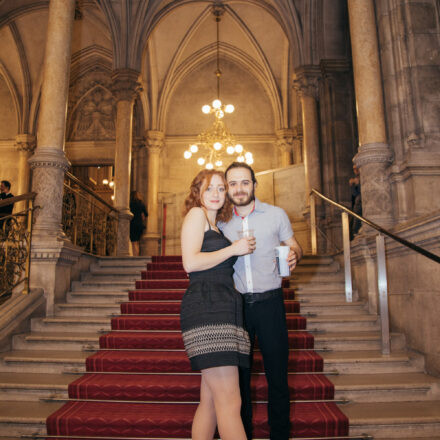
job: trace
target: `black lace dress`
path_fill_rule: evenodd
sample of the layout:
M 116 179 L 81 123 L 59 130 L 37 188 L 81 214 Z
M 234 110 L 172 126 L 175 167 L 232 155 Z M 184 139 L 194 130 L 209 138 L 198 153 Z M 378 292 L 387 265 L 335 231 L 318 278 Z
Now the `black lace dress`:
M 185 349 L 190 360 L 192 369 L 197 370 L 221 366 L 236 366 L 249 367 L 249 359 L 250 347 L 249 336 L 244 328 L 242 298 L 240 293 L 234 288 L 233 279 L 233 265 L 238 257 L 232 257 L 210 269 L 189 274 L 190 284 L 182 299 L 180 320 Z M 205 232 L 201 252 L 208 252 L 215 251 L 231 245 L 230 241 L 220 232 L 210 229 Z

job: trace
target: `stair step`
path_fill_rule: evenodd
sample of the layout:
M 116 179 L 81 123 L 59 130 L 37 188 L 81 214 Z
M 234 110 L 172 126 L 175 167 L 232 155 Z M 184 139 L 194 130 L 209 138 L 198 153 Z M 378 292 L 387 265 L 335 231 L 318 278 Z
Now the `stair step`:
M 384 402 L 352 403 L 342 406 L 341 409 L 349 418 L 350 422 L 350 434 L 359 434 L 367 432 L 376 439 L 412 439 L 415 437 L 421 437 L 425 439 L 432 439 L 440 433 L 440 401 L 415 402 Z
M 351 331 L 374 330 L 380 330 L 380 324 L 377 316 L 359 313 L 353 313 L 349 315 L 321 315 L 314 317 L 307 317 L 307 329 L 315 329 L 329 331 Z
M 340 351 L 324 352 L 320 353 L 324 361 L 324 372 L 336 370 L 341 374 L 370 374 L 375 373 L 379 374 L 395 372 L 395 373 L 408 372 L 423 372 L 424 368 L 424 361 L 423 357 L 414 353 L 402 352 L 394 352 L 389 355 L 383 355 L 380 351 L 366 350 L 353 351 Z
M 111 326 L 109 317 L 101 317 L 91 316 L 86 318 L 74 317 L 64 317 L 42 318 L 33 318 L 31 321 L 31 330 L 36 332 L 45 331 L 66 331 L 66 326 L 70 326 L 71 330 L 81 332 L 96 332 L 102 330 L 110 331 Z
M 48 350 L 76 350 L 81 351 L 87 347 L 93 346 L 98 349 L 100 333 L 96 332 L 86 333 L 62 332 L 33 332 L 29 334 L 25 334 L 15 335 L 13 339 L 13 346 L 14 350 L 37 350 L 41 349 Z
M 91 290 L 76 291 L 72 291 L 68 292 L 66 296 L 66 300 L 69 304 L 72 303 L 81 303 L 85 301 L 89 301 L 95 303 L 109 303 L 113 302 L 117 304 L 121 301 L 128 301 L 128 291 L 113 291 L 107 290 L 97 291 L 89 289 Z
M 93 353 L 80 351 L 36 350 L 15 350 L 0 354 L 3 361 L 0 365 L 0 371 L 5 372 L 15 372 L 18 368 L 20 372 L 32 373 L 45 373 L 60 374 L 65 372 L 78 371 L 85 371 L 85 359 Z
M 45 402 L 29 401 L 31 402 L 14 401 L 6 402 L 0 401 L 0 436 L 15 436 L 35 434 L 46 434 L 46 418 L 51 414 L 62 406 L 63 402 Z
M 336 376 L 332 376 L 331 380 L 335 386 L 335 398 L 359 402 L 389 402 L 398 400 L 403 401 L 436 400 L 440 400 L 440 378 L 436 378 L 423 373 L 390 373 L 386 374 L 341 374 Z
M 132 268 L 134 267 L 144 269 L 149 262 L 151 262 L 151 257 L 125 257 L 127 258 L 119 257 L 101 257 L 98 261 L 99 266 L 104 267 L 116 267 L 114 268 L 125 267 Z
M 124 292 L 134 288 L 135 284 L 134 282 L 118 281 L 96 281 L 98 282 L 90 281 L 72 281 L 71 291 L 115 291 Z
M 56 304 L 55 309 L 55 313 L 57 317 L 68 316 L 96 316 L 97 312 L 98 312 L 104 316 L 120 312 L 120 306 L 118 302 L 112 303 L 107 303 L 97 304 L 92 302 L 82 303 L 72 303 Z
M 0 401 L 6 400 L 21 401 L 39 401 L 40 398 L 47 398 L 54 395 L 65 398 L 68 396 L 67 390 L 69 384 L 78 378 L 78 375 L 66 374 L 28 373 L 19 373 L 15 372 L 11 373 L 0 372 Z

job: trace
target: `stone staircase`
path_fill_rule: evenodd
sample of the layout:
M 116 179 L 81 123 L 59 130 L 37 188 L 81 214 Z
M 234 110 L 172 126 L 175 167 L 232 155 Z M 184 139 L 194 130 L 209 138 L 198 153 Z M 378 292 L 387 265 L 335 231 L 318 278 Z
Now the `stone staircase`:
M 345 303 L 343 275 L 337 262 L 329 257 L 305 257 L 296 270 L 292 279 L 303 314 L 308 318 L 308 330 L 315 335 L 315 347 L 325 359 L 325 372 L 335 384 L 336 392 L 335 398 L 348 401 L 340 407 L 350 417 L 350 435 L 368 433 L 379 439 L 422 439 L 440 440 L 440 379 L 424 374 L 424 357 L 406 350 L 404 336 L 392 333 L 392 354 L 384 357 L 380 351 L 380 325 L 377 316 L 369 314 L 365 302 Z M 62 405 L 57 399 L 67 398 L 67 386 L 85 370 L 85 358 L 97 349 L 100 333 L 110 330 L 110 315 L 119 313 L 119 302 L 128 299 L 127 290 L 134 288 L 134 280 L 138 279 L 148 260 L 140 258 L 103 258 L 77 281 L 72 283 L 71 290 L 66 296 L 66 303 L 57 304 L 55 315 L 49 318 L 33 318 L 31 325 L 31 333 L 14 335 L 12 351 L 0 354 L 0 438 L 12 438 L 34 433 L 45 434 L 45 418 Z

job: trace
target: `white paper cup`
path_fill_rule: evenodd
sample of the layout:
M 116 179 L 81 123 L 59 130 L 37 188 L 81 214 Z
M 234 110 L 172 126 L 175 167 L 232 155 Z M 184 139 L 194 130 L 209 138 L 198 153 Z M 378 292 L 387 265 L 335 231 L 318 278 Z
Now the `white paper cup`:
M 288 255 L 290 251 L 290 247 L 288 246 L 276 246 L 275 251 L 277 266 L 279 276 L 283 277 L 291 275 L 290 274 L 290 269 L 287 260 Z
M 240 239 L 246 237 L 254 237 L 254 231 L 253 229 L 249 229 L 247 230 L 241 230 L 237 231 L 238 236 Z

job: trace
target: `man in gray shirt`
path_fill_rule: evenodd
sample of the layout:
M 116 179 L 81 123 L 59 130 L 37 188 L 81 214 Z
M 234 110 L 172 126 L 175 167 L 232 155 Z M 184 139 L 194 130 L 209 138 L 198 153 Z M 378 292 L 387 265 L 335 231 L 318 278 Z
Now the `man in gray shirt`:
M 237 240 L 239 231 L 252 230 L 256 240 L 256 248 L 253 253 L 239 258 L 234 266 L 234 280 L 237 290 L 243 294 L 245 323 L 252 345 L 257 337 L 260 350 L 262 354 L 268 386 L 268 417 L 271 440 L 288 440 L 290 436 L 290 401 L 287 377 L 288 363 L 288 337 L 283 296 L 281 285 L 282 280 L 276 270 L 275 247 L 283 243 L 291 248 L 288 258 L 290 269 L 294 268 L 302 255 L 302 250 L 295 238 L 287 214 L 280 208 L 262 202 L 255 198 L 254 192 L 257 183 L 253 169 L 245 163 L 233 162 L 225 172 L 228 185 L 228 195 L 234 204 L 234 214 L 229 222 L 220 226 L 224 234 L 232 241 Z M 252 369 L 243 369 L 240 373 L 240 383 L 242 398 L 242 417 L 248 439 L 252 439 L 252 415 L 250 378 Z

